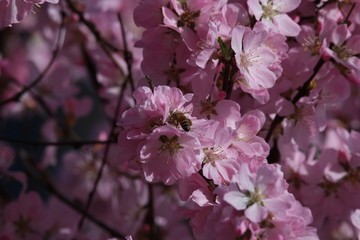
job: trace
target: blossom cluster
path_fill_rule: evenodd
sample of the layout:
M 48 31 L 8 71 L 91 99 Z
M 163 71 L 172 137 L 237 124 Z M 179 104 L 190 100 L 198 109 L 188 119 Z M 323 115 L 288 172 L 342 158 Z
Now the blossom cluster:
M 143 0 L 136 1 L 86 0 L 31 0 L 26 1 L 0 0 L 0 192 L 0 240 L 65 239 L 118 239 L 281 240 L 329 240 L 360 239 L 360 63 L 360 3 L 356 0 Z
M 270 148 L 263 138 L 256 136 L 265 121 L 264 113 L 256 110 L 247 112 L 244 116 L 240 116 L 240 107 L 234 100 L 220 100 L 215 103 L 208 118 L 199 119 L 193 115 L 192 94 L 183 95 L 178 88 L 160 85 L 152 90 L 147 87 L 141 87 L 133 93 L 137 105 L 124 112 L 120 125 L 125 129 L 121 132 L 119 139 L 123 164 L 141 172 L 145 180 L 149 182 L 162 182 L 168 185 L 173 184 L 180 180 L 179 197 L 192 206 L 191 211 L 187 215 L 191 217 L 190 223 L 197 239 L 233 239 L 237 237 L 245 237 L 274 239 L 283 237 L 296 239 L 300 239 L 305 236 L 309 239 L 317 239 L 315 228 L 306 227 L 311 223 L 312 219 L 310 210 L 302 206 L 287 190 L 288 186 L 278 165 L 269 165 L 266 160 Z M 221 227 L 213 226 L 221 221 Z M 133 149 L 129 155 L 125 153 Z

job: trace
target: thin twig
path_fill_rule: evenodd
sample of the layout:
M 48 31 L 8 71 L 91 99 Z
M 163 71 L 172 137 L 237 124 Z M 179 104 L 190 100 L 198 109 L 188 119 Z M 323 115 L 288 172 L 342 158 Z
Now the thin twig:
M 145 77 L 152 92 L 153 94 L 154 92 L 154 87 L 153 80 L 149 77 L 151 76 L 145 75 Z
M 145 220 L 148 225 L 149 225 L 150 229 L 149 239 L 152 240 L 161 240 L 161 236 L 158 234 L 158 230 L 155 221 L 154 200 L 154 196 L 153 185 L 149 183 L 148 184 L 148 189 L 149 197 L 148 202 L 146 207 L 148 211 L 147 212 L 146 218 Z
M 211 179 L 209 179 L 203 175 L 203 172 L 201 168 L 198 172 L 199 175 L 207 182 L 209 190 L 212 192 L 217 188 L 217 185 L 215 184 L 214 183 Z
M 50 193 L 56 197 L 62 202 L 69 207 L 83 216 L 84 216 L 93 223 L 99 227 L 113 236 L 118 238 L 121 239 L 125 239 L 125 236 L 95 217 L 87 211 L 83 209 L 80 208 L 79 205 L 70 200 L 64 195 L 59 191 L 56 188 L 52 183 L 50 176 L 48 176 L 45 172 L 41 172 L 39 178 L 38 174 L 34 173 L 35 169 L 31 166 L 35 164 L 27 163 L 26 161 L 25 167 L 26 165 L 28 169 L 24 170 L 27 176 L 34 180 L 40 185 L 43 187 Z
M 104 168 L 106 164 L 111 144 L 107 143 L 105 146 L 104 154 L 102 160 L 100 168 L 98 172 L 91 191 L 88 196 L 87 199 L 84 210 L 87 212 L 89 209 L 93 199 L 103 172 Z M 116 126 L 116 123 L 120 112 L 120 108 L 125 92 L 128 81 L 128 79 L 126 79 L 122 85 L 121 87 L 121 91 L 118 97 L 114 115 L 113 116 L 112 127 L 110 131 L 108 136 L 108 140 L 110 140 L 114 134 Z M 79 221 L 78 225 L 78 229 L 79 231 L 82 227 L 85 219 L 85 215 L 82 215 L 81 219 Z
M 295 105 L 300 98 L 307 95 L 309 92 L 309 86 L 312 80 L 325 62 L 322 58 L 320 58 L 315 67 L 313 73 L 298 92 L 291 102 Z M 274 131 L 279 124 L 283 121 L 284 117 L 282 117 L 278 115 L 276 115 L 270 126 L 269 130 L 264 140 L 268 143 L 271 138 Z M 355 7 L 356 3 L 354 2 L 346 17 L 344 18 L 343 23 L 347 23 L 347 22 Z
M 132 70 L 132 64 L 133 58 L 132 53 L 128 50 L 128 46 L 126 37 L 124 25 L 120 13 L 118 13 L 117 16 L 118 20 L 120 25 L 122 38 L 124 46 L 124 58 L 127 66 L 128 76 L 130 83 L 130 87 L 131 85 L 132 92 L 135 91 L 134 80 L 133 81 Z
M 108 48 L 112 51 L 117 52 L 122 52 L 122 50 L 118 48 L 104 38 L 102 36 L 100 32 L 97 28 L 95 24 L 85 18 L 82 11 L 76 6 L 76 0 L 74 4 L 73 0 L 67 0 L 67 2 L 71 10 L 76 13 L 79 17 L 79 19 L 83 24 L 87 26 L 87 27 L 92 33 L 97 41 L 103 45 L 104 47 Z
M 122 89 L 117 100 L 117 103 L 112 121 L 112 127 L 109 133 L 109 141 L 113 136 L 115 131 L 116 125 L 117 120 L 120 112 L 120 107 L 123 100 L 124 95 L 126 87 L 128 83 L 133 84 L 133 82 L 132 73 L 131 68 L 132 70 L 131 56 L 127 49 L 127 45 L 126 41 L 125 34 L 122 24 L 121 17 L 119 19 L 122 31 L 122 35 L 124 39 L 124 43 L 125 49 L 124 53 L 128 71 L 128 75 L 120 88 Z M 89 26 L 89 23 L 84 17 L 81 11 L 78 10 L 71 0 L 67 0 L 69 6 L 73 11 L 79 15 L 80 19 L 93 33 L 98 40 L 99 44 L 115 65 L 121 72 L 123 75 L 123 70 L 114 58 L 112 54 L 104 43 L 103 39 L 99 33 L 94 32 L 95 26 L 93 24 Z M 96 177 L 93 187 L 88 196 L 85 205 L 85 211 L 88 211 L 89 209 L 95 194 L 99 183 L 102 176 L 103 171 L 106 164 L 110 148 L 110 143 L 105 145 L 104 155 L 102 159 L 101 165 Z M 79 231 L 84 223 L 85 217 L 83 214 L 79 221 L 78 226 Z M 98 37 L 100 37 L 100 42 L 98 38 Z M 93 25 L 94 27 L 89 27 Z M 132 84 L 132 89 L 134 87 Z
M 53 50 L 52 57 L 49 62 L 45 68 L 39 75 L 30 85 L 23 87 L 23 89 L 13 96 L 1 102 L 0 103 L 0 108 L 5 105 L 11 102 L 18 101 L 22 95 L 29 91 L 38 84 L 40 83 L 40 82 L 48 72 L 52 66 L 56 59 L 59 54 L 62 44 L 62 42 L 65 36 L 65 14 L 66 13 L 62 12 L 62 18 L 61 23 L 59 29 L 59 31 L 56 42 L 55 49 Z
M 348 22 L 348 20 L 354 9 L 356 5 L 356 2 L 354 2 L 351 7 L 347 15 L 341 22 L 343 24 L 347 24 Z
M 320 58 L 317 63 L 312 74 L 308 79 L 302 86 L 299 90 L 298 92 L 292 100 L 292 104 L 294 105 L 303 97 L 308 95 L 310 91 L 309 86 L 311 82 L 315 76 L 319 71 L 325 62 L 322 58 Z M 266 143 L 267 141 L 268 143 L 274 131 L 279 124 L 283 121 L 284 117 L 277 115 L 276 116 L 272 122 L 265 138 Z
M 65 118 L 62 122 L 61 119 L 57 118 L 56 113 L 53 113 L 50 106 L 48 104 L 43 98 L 43 97 L 33 92 L 29 92 L 37 102 L 42 109 L 43 109 L 45 113 L 47 113 L 50 118 L 54 119 L 58 127 L 63 131 L 64 135 L 65 136 L 71 140 L 71 142 L 77 142 L 79 138 L 76 134 L 70 127 Z M 71 145 L 69 144 L 62 144 L 65 145 Z
M 81 44 L 79 45 L 82 53 L 83 58 L 85 62 L 85 66 L 88 72 L 90 81 L 95 90 L 96 91 L 98 92 L 101 88 L 102 85 L 99 83 L 97 75 L 98 73 L 98 68 L 95 62 L 90 55 L 86 48 L 83 44 Z
M 113 52 L 123 52 L 123 51 L 114 46 L 105 40 L 97 29 L 94 23 L 91 22 L 87 20 L 84 16 L 82 11 L 78 9 L 76 5 L 74 4 L 73 0 L 67 0 L 68 5 L 72 11 L 78 15 L 80 20 L 90 31 L 92 33 L 102 49 L 109 58 L 114 65 L 120 72 L 122 75 L 126 75 L 125 74 L 122 68 L 114 57 L 112 53 Z
M 234 64 L 235 60 L 235 55 L 232 53 L 229 57 L 228 59 L 224 59 L 223 62 L 224 65 L 222 70 L 223 84 L 222 89 L 226 94 L 226 99 L 230 99 L 233 88 L 234 81 L 234 77 L 238 69 Z

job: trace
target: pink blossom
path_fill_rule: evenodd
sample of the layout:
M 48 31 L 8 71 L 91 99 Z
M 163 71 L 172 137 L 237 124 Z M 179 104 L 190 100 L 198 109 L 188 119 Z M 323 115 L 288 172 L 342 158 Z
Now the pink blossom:
M 120 123 L 125 129 L 129 130 L 127 135 L 129 139 L 144 138 L 156 128 L 165 124 L 166 122 L 171 120 L 171 116 L 176 112 L 187 114 L 191 113 L 192 109 L 192 105 L 189 103 L 192 98 L 192 94 L 187 94 L 183 95 L 179 89 L 165 86 L 159 86 L 154 89 L 154 93 L 151 92 L 150 88 L 144 87 L 139 88 L 134 92 L 134 96 L 137 106 L 124 112 Z M 181 127 L 178 124 L 177 127 Z
M 247 113 L 240 119 L 236 123 L 235 130 L 237 134 L 236 135 L 233 143 L 235 148 L 243 155 L 253 158 L 258 158 L 260 161 L 266 158 L 269 152 L 269 147 L 262 137 L 257 136 L 257 134 L 260 130 L 265 122 L 265 118 L 264 114 L 260 111 L 253 110 Z
M 246 164 L 242 165 L 238 174 L 233 177 L 232 181 L 236 183 L 240 191 L 235 192 L 231 191 L 224 195 L 224 200 L 235 207 L 238 210 L 243 210 L 250 206 L 258 204 L 264 199 L 269 198 L 275 198 L 282 194 L 284 190 L 287 186 L 286 183 L 281 180 L 281 172 L 279 166 L 275 167 L 265 166 L 259 168 L 257 174 L 251 173 Z M 258 211 L 263 211 L 261 207 L 257 210 Z M 256 215 L 256 212 L 252 213 Z M 248 216 L 252 217 L 251 215 Z
M 102 151 L 95 151 L 95 149 L 86 148 L 82 151 L 68 151 L 63 157 L 64 169 L 67 170 L 62 172 L 62 176 L 63 182 L 61 187 L 67 189 L 68 192 L 72 192 L 74 195 L 80 199 L 85 197 L 86 193 L 90 192 L 101 164 L 101 155 Z M 98 196 L 103 199 L 108 199 L 111 195 L 115 187 L 113 179 L 110 173 L 111 171 L 109 167 L 105 167 L 104 172 L 104 176 L 102 180 L 99 184 L 100 185 L 97 192 Z M 80 180 L 81 178 L 81 184 L 73 185 L 72 182 L 76 182 Z
M 322 125 L 322 122 L 318 122 L 317 119 L 316 114 L 322 112 L 316 112 L 313 103 L 309 102 L 305 99 L 300 101 L 297 105 L 296 111 L 293 115 L 293 119 L 288 121 L 284 121 L 284 137 L 288 138 L 294 138 L 297 143 L 301 147 L 305 147 L 309 145 L 310 141 L 314 140 L 314 139 L 322 128 L 318 125 Z M 321 119 L 323 118 L 318 118 Z
M 0 10 L 1 14 L 0 19 L 0 28 L 6 27 L 16 23 L 19 23 L 21 21 L 29 14 L 36 4 L 41 4 L 45 2 L 56 3 L 58 3 L 58 0 L 32 0 L 26 1 L 8 0 L 4 0 L 0 2 Z
M 165 5 L 170 1 L 167 0 L 144 0 L 140 1 L 138 6 L 134 9 L 134 20 L 137 25 L 145 28 L 149 28 L 154 27 L 160 24 L 161 24 L 163 16 L 162 17 L 161 11 L 161 7 Z
M 299 25 L 292 20 L 286 13 L 290 12 L 297 8 L 301 1 L 299 0 L 292 0 L 288 1 L 282 0 L 275 0 L 271 1 L 265 0 L 248 0 L 247 2 L 249 7 L 249 11 L 254 15 L 257 20 L 261 20 L 267 27 L 269 30 L 276 31 L 284 35 L 289 36 L 297 36 L 300 31 Z
M 314 228 L 306 227 L 312 222 L 312 218 L 310 210 L 301 206 L 299 202 L 295 200 L 294 196 L 286 191 L 288 186 L 284 180 L 279 165 L 265 165 L 259 168 L 256 173 L 251 173 L 246 165 L 242 165 L 239 173 L 232 179 L 235 185 L 230 185 L 229 189 L 223 196 L 223 200 L 232 206 L 238 211 L 243 211 L 246 218 L 252 222 L 260 225 L 265 223 L 265 228 L 253 231 L 258 234 L 263 234 L 270 239 L 276 239 L 280 238 L 291 239 L 300 239 L 304 236 L 308 236 L 311 239 L 318 239 Z M 267 229 L 267 224 L 273 225 Z
M 241 73 L 244 77 L 244 81 L 242 82 L 247 88 L 257 90 L 271 88 L 275 84 L 276 76 L 268 67 L 275 62 L 275 56 L 271 48 L 267 46 L 265 41 L 268 34 L 266 31 L 255 32 L 248 28 L 242 26 L 238 26 L 233 30 L 232 35 L 231 46 L 235 53 L 236 63 Z
M 235 133 L 235 132 L 229 128 L 224 128 L 220 125 L 218 125 L 213 138 L 214 139 L 214 143 L 206 148 L 203 149 L 204 153 L 203 165 L 202 169 L 203 175 L 209 179 L 212 179 L 216 185 L 227 184 L 231 179 L 234 174 L 238 171 L 239 167 L 238 153 L 237 153 L 236 149 L 232 148 L 231 149 L 232 139 Z
M 343 74 L 349 75 L 349 80 L 350 80 L 359 85 L 360 83 L 360 72 L 358 68 L 360 62 L 360 58 L 356 56 L 360 53 L 359 41 L 360 41 L 360 34 L 352 34 L 348 28 L 345 24 L 341 24 L 336 26 L 334 30 L 331 33 L 330 37 L 330 41 L 335 44 L 323 50 L 337 62 L 345 67 L 345 70 L 340 68 L 343 72 Z
M 220 36 L 225 39 L 229 39 L 231 36 L 231 32 L 233 28 L 240 24 L 241 25 L 245 26 L 249 25 L 250 21 L 249 16 L 247 11 L 243 5 L 239 3 L 227 3 L 222 9 L 222 18 L 218 24 Z
M 33 6 L 33 4 L 28 2 L 23 1 L 9 0 L 5 0 L 0 2 L 0 8 L 2 13 L 0 19 L 0 26 L 1 28 L 5 27 L 10 26 L 15 23 L 19 23 L 24 17 L 28 15 L 31 10 Z
M 43 220 L 45 216 L 44 208 L 41 200 L 38 194 L 34 192 L 30 192 L 20 196 L 16 201 L 10 203 L 5 207 L 4 212 L 5 225 L 3 230 L 3 234 L 10 236 L 10 239 L 35 239 L 33 240 L 41 239 L 41 235 L 36 233 L 43 233 L 47 228 L 47 222 Z
M 356 230 L 356 234 L 358 239 L 360 236 L 360 209 L 357 209 L 351 213 L 350 220 L 351 218 L 351 223 L 355 226 Z
M 211 16 L 215 15 L 220 12 L 220 9 L 226 4 L 226 0 L 209 1 L 211 0 L 199 1 L 191 1 L 182 3 L 176 0 L 170 0 L 170 6 L 172 10 L 166 7 L 162 9 L 164 17 L 164 24 L 169 27 L 180 33 L 183 29 L 188 28 L 194 31 L 197 31 L 197 28 L 203 24 L 208 22 L 211 18 Z
M 205 68 L 205 66 L 211 59 L 216 52 L 218 48 L 217 40 L 218 36 L 218 29 L 214 22 L 209 22 L 208 26 L 199 27 L 195 35 L 193 31 L 186 29 L 182 32 L 182 36 L 189 49 L 193 52 L 188 62 L 189 64 L 201 67 L 201 68 Z
M 313 26 L 306 25 L 302 25 L 301 27 L 301 31 L 300 32 L 296 38 L 299 43 L 301 46 L 299 50 L 302 52 L 302 51 L 306 52 L 308 57 L 304 56 L 300 59 L 304 61 L 304 64 L 312 66 L 316 64 L 315 62 L 317 61 L 321 53 L 326 41 L 323 32 L 320 33 L 316 32 Z
M 200 207 L 211 206 L 213 205 L 214 198 L 214 194 L 211 191 L 208 186 L 208 184 L 200 174 L 196 173 L 189 177 L 181 179 L 179 182 L 179 191 L 178 191 L 180 198 L 184 201 L 188 201 L 186 200 L 190 199 Z
M 214 236 L 214 232 L 212 230 L 210 234 L 206 231 L 209 226 L 208 224 L 207 226 L 207 220 L 209 219 L 209 215 L 212 213 L 213 207 L 214 206 L 208 206 L 204 207 L 193 207 L 195 208 L 187 211 L 186 212 L 187 217 L 191 217 L 190 221 L 190 225 L 193 231 L 195 238 L 200 240 L 211 239 L 211 236 Z
M 169 185 L 175 183 L 175 181 L 181 178 L 187 177 L 201 169 L 200 168 L 202 159 L 204 156 L 203 152 L 200 150 L 201 146 L 198 139 L 171 126 L 163 126 L 154 130 L 153 132 L 142 146 L 140 152 L 140 161 L 142 166 L 145 179 L 150 182 L 154 182 L 163 181 L 164 183 Z
M 207 101 L 202 102 L 202 107 L 201 111 L 202 115 L 219 122 L 223 125 L 232 129 L 236 129 L 236 122 L 241 118 L 240 109 L 240 105 L 236 102 L 231 100 L 227 100 L 223 99 L 225 100 L 215 101 L 211 102 Z

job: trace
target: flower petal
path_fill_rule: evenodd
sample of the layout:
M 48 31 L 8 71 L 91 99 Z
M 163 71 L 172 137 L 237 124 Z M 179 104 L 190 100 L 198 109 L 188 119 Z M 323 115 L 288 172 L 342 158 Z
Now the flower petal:
M 246 29 L 246 28 L 242 26 L 238 26 L 234 28 L 232 33 L 231 46 L 234 51 L 234 52 L 238 54 L 243 52 L 242 47 L 243 36 Z
M 234 191 L 232 191 L 224 194 L 224 201 L 225 201 L 231 205 L 237 210 L 242 210 L 246 209 L 247 204 L 249 200 L 243 193 Z
M 287 14 L 278 14 L 272 18 L 274 25 L 277 26 L 279 32 L 284 35 L 289 36 L 297 36 L 300 32 L 301 29 L 299 25 L 292 20 Z

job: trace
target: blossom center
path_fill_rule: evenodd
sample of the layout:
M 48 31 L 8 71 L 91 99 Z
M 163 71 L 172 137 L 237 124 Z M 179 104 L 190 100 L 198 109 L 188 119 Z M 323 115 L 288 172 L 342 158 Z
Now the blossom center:
M 214 109 L 217 104 L 217 101 L 209 102 L 211 101 L 201 101 L 202 110 L 201 108 L 200 114 L 202 114 L 206 115 L 207 118 L 210 119 L 210 116 L 213 115 L 218 115 L 217 111 Z
M 161 135 L 159 138 L 160 142 L 164 143 L 158 148 L 158 153 L 162 153 L 168 151 L 172 157 L 178 150 L 184 148 L 178 142 L 179 137 L 177 135 L 173 136 L 170 140 L 166 135 Z
M 278 13 L 273 7 L 273 3 L 272 1 L 268 1 L 267 5 L 262 5 L 263 15 L 264 18 L 270 18 L 270 19 L 274 16 L 278 14 Z
M 302 43 L 302 47 L 303 46 L 305 51 L 310 51 L 312 56 L 318 55 L 320 50 L 321 44 L 320 38 L 317 36 L 308 36 L 304 38 L 304 43 Z
M 353 56 L 351 52 L 352 52 L 351 49 L 349 49 L 346 45 L 338 46 L 334 45 L 332 48 L 332 49 L 337 55 L 341 60 L 345 60 L 351 57 L 352 56 Z
M 163 122 L 163 121 L 162 117 L 157 117 L 150 119 L 148 126 L 148 130 L 151 132 L 157 128 L 164 125 Z
M 186 70 L 183 68 L 178 68 L 176 65 L 176 60 L 174 57 L 168 69 L 164 71 L 164 73 L 167 77 L 167 85 L 171 85 L 169 84 L 172 83 L 172 82 L 178 85 L 180 81 L 180 74 L 184 72 Z
M 248 205 L 248 206 L 252 206 L 250 205 L 256 204 L 263 205 L 262 202 L 262 200 L 264 197 L 256 188 L 254 192 L 250 192 L 247 194 L 249 198 Z
M 217 165 L 216 164 L 216 161 L 220 161 L 227 158 L 225 152 L 224 154 L 224 150 L 220 147 L 215 147 L 217 148 L 207 148 L 203 150 L 205 154 L 205 156 L 203 162 L 204 163 L 209 163 L 213 166 Z
M 360 178 L 360 169 L 356 168 L 352 168 L 349 166 L 347 170 L 347 174 L 348 173 L 344 178 L 345 181 L 350 182 L 353 186 L 357 186 L 359 182 Z
M 199 17 L 200 15 L 200 10 L 196 11 L 197 12 L 192 12 L 188 10 L 184 10 L 186 11 L 180 15 L 180 18 L 177 23 L 177 26 L 180 27 L 186 26 L 193 30 L 195 29 L 195 19 Z
M 324 192 L 326 196 L 330 196 L 331 194 L 335 194 L 333 195 L 337 196 L 337 190 L 340 186 L 340 183 L 332 182 L 326 179 L 325 178 L 324 182 L 320 183 L 319 186 L 319 187 L 323 188 Z
M 258 58 L 260 57 L 260 56 L 256 54 L 255 55 L 253 50 L 251 50 L 247 53 L 244 53 L 240 55 L 240 65 L 245 68 L 247 72 L 248 71 L 250 70 L 247 68 L 253 66 L 259 62 Z
M 16 233 L 22 238 L 25 238 L 27 233 L 33 232 L 30 226 L 31 219 L 22 215 L 20 215 L 18 219 L 12 223 L 14 224 Z
M 253 137 L 256 133 L 253 132 L 255 131 L 251 129 L 251 125 L 250 127 L 249 124 L 244 123 L 246 124 L 243 124 L 238 128 L 236 132 L 237 132 L 237 136 L 235 138 L 236 141 L 247 142 L 251 142 L 251 141 Z

